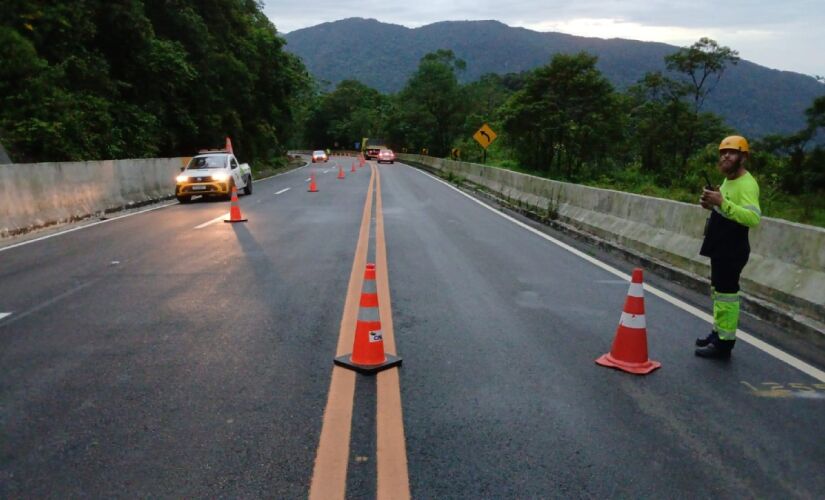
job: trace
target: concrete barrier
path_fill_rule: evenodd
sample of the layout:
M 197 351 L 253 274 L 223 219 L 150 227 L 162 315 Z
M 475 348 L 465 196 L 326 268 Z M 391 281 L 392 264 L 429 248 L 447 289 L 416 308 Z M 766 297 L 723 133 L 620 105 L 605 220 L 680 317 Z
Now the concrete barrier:
M 145 159 L 0 165 L 0 238 L 19 234 L 38 228 L 88 217 L 170 197 L 174 195 L 175 177 L 189 158 L 163 158 L 159 159 Z
M 699 277 L 709 276 L 709 260 L 699 255 L 707 211 L 696 205 L 639 195 L 560 182 L 498 168 L 425 156 L 401 154 L 400 159 L 417 163 L 467 180 L 486 189 L 505 200 L 528 206 L 532 211 L 669 266 Z M 819 329 L 825 316 L 825 229 L 767 217 L 763 217 L 759 226 L 750 231 L 751 257 L 742 274 L 741 285 L 744 293 L 806 316 Z

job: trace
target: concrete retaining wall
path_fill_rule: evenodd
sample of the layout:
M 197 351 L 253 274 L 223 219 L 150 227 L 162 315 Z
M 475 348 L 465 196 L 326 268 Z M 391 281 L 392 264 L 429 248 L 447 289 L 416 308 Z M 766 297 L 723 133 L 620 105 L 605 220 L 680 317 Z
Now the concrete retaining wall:
M 709 276 L 709 260 L 698 254 L 702 241 L 704 225 L 708 212 L 697 205 L 554 181 L 498 168 L 425 156 L 401 154 L 400 159 L 419 163 L 444 172 L 448 172 L 484 187 L 503 198 L 531 206 L 536 211 L 622 247 L 698 276 Z M 742 275 L 741 285 L 744 293 L 786 306 L 819 322 L 825 320 L 825 229 L 764 217 L 759 226 L 750 231 L 751 258 Z
M 175 177 L 190 158 L 164 158 L 160 159 L 145 159 L 0 165 L 0 238 L 21 233 L 40 227 L 83 218 L 103 212 L 115 210 L 168 197 L 174 194 Z

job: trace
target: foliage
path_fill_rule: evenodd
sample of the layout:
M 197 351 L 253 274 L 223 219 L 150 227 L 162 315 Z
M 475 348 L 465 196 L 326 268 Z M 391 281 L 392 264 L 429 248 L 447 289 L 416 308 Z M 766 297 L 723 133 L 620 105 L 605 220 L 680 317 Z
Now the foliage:
M 391 143 L 404 146 L 410 150 L 428 149 L 432 154 L 441 156 L 447 154 L 453 141 L 458 136 L 460 124 L 466 108 L 464 93 L 458 82 L 456 74 L 465 69 L 466 63 L 448 50 L 439 50 L 421 57 L 418 69 L 395 99 L 386 123 L 386 129 Z
M 528 76 L 524 88 L 513 94 L 504 106 L 502 125 L 518 159 L 531 168 L 553 172 L 563 172 L 567 178 L 572 178 L 585 163 L 595 164 L 607 156 L 612 146 L 620 136 L 621 120 L 619 101 L 611 85 L 595 67 L 597 57 L 584 53 L 573 55 L 556 54 L 548 66 L 537 69 Z
M 309 112 L 307 124 L 306 144 L 314 149 L 319 148 L 324 149 L 331 148 L 353 149 L 355 143 L 361 141 L 363 137 L 378 136 L 382 110 L 388 105 L 388 98 L 359 82 L 354 80 L 341 81 L 333 92 L 319 96 L 313 104 L 313 108 Z
M 190 155 L 199 148 L 222 146 L 224 136 L 231 136 L 237 153 L 247 161 L 270 161 L 281 152 L 292 131 L 294 100 L 310 80 L 298 58 L 281 50 L 284 43 L 257 3 L 251 0 L 213 0 L 205 4 L 195 0 L 143 0 L 63 2 L 7 0 L 0 14 L 0 53 L 4 62 L 0 69 L 0 140 L 17 162 Z

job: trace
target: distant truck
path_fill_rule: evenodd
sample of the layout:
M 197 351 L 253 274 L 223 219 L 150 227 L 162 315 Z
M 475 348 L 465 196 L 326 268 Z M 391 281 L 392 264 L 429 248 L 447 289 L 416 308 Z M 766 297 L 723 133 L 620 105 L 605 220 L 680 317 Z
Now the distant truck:
M 188 164 L 176 178 L 176 184 L 175 195 L 180 203 L 189 203 L 193 196 L 200 195 L 207 197 L 217 196 L 225 198 L 231 197 L 232 187 L 235 186 L 239 192 L 248 195 L 252 194 L 252 174 L 250 166 L 246 163 L 240 164 L 232 152 L 225 150 L 208 150 L 201 152 L 192 158 Z
M 366 160 L 377 159 L 380 151 L 385 149 L 389 149 L 384 143 L 384 141 L 380 139 L 374 139 L 370 140 L 365 138 L 363 143 L 362 148 L 363 153 Z

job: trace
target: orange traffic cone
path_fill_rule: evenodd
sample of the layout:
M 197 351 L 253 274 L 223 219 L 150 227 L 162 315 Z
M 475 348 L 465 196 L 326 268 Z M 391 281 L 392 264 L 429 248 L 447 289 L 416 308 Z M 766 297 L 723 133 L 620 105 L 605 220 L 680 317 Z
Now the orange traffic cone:
M 230 219 L 224 219 L 224 222 L 230 223 L 239 222 L 246 222 L 248 219 L 242 217 L 240 209 L 238 205 L 238 201 L 237 190 L 233 184 L 232 189 L 230 215 Z
M 633 271 L 631 283 L 611 351 L 596 359 L 596 363 L 603 366 L 615 368 L 631 373 L 643 375 L 661 367 L 661 363 L 648 359 L 648 354 L 643 291 L 642 269 L 637 268 Z
M 308 192 L 318 192 L 317 185 L 316 187 L 315 173 L 313 172 L 312 171 Z
M 354 341 L 352 353 L 334 358 L 334 364 L 357 371 L 357 372 L 370 375 L 392 367 L 401 365 L 402 359 L 397 356 L 385 354 L 379 314 L 379 307 L 375 275 L 375 264 L 370 263 L 366 266 Z
M 353 161 L 351 167 L 351 172 L 354 173 L 356 172 L 356 163 L 357 162 Z
M 343 179 L 345 178 L 345 174 L 342 166 L 339 165 L 339 172 L 337 178 L 339 179 Z
M 225 140 L 225 148 L 223 148 L 229 152 L 234 154 L 231 141 L 229 137 L 227 136 Z

